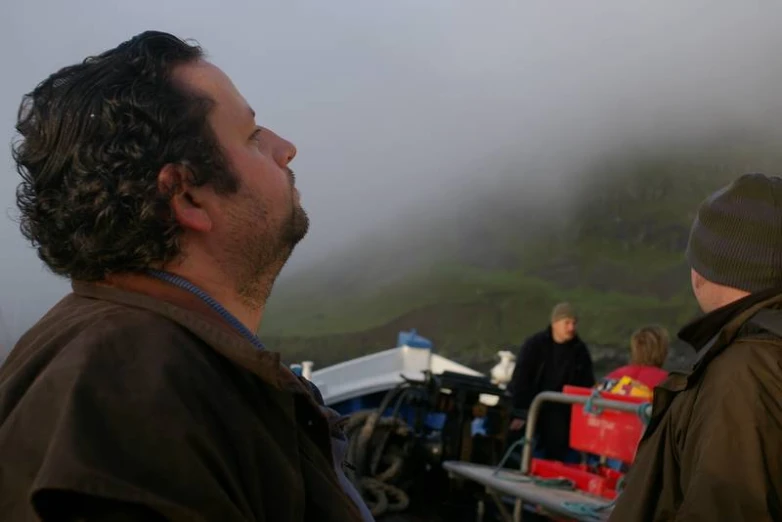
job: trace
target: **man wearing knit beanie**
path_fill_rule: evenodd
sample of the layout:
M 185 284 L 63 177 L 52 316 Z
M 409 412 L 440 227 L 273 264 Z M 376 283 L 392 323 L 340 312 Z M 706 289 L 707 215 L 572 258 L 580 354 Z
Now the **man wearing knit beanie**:
M 573 335 L 575 332 L 575 322 L 577 321 L 577 317 L 574 309 L 570 303 L 563 302 L 558 304 L 552 309 L 551 320 L 551 325 L 558 323 L 563 320 L 572 319 Z
M 552 309 L 550 326 L 528 338 L 520 349 L 512 378 L 508 388 L 513 398 L 514 416 L 510 426 L 510 439 L 520 437 L 525 423 L 528 410 L 534 397 L 542 391 L 561 391 L 564 385 L 593 386 L 595 382 L 590 354 L 586 346 L 576 333 L 577 316 L 573 306 L 568 303 L 559 303 Z M 545 403 L 538 419 L 536 435 L 536 457 L 564 461 L 579 461 L 581 456 L 569 448 L 570 406 Z
M 695 363 L 688 374 L 672 374 L 657 390 L 651 419 L 626 482 L 626 486 L 610 516 L 612 522 L 671 520 L 725 522 L 741 521 L 766 522 L 782 520 L 782 178 L 748 173 L 709 197 L 701 204 L 691 230 L 686 256 L 690 268 L 693 293 L 705 315 L 681 330 L 679 337 L 690 344 L 698 354 Z

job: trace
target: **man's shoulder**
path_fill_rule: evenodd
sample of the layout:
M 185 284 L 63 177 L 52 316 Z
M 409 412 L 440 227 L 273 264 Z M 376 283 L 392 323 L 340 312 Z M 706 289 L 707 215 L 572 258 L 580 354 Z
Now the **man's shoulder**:
M 551 335 L 548 327 L 532 334 L 526 338 L 524 344 L 527 345 L 539 346 L 540 345 L 551 342 Z
M 782 342 L 778 339 L 753 336 L 734 340 L 705 364 L 688 372 L 671 372 L 658 389 L 673 393 L 671 420 L 679 429 L 700 425 L 708 418 L 712 423 L 721 418 L 727 424 L 753 425 L 753 423 L 782 422 L 782 412 L 777 397 L 777 391 L 782 384 Z
M 579 349 L 584 351 L 588 354 L 589 353 L 589 349 L 587 344 L 580 336 L 576 335 L 574 339 L 574 346 Z
M 114 342 L 124 345 L 131 345 L 160 338 L 170 340 L 189 336 L 187 330 L 174 321 L 153 311 L 100 299 L 96 299 L 70 294 L 52 308 L 49 312 L 27 331 L 17 343 L 17 347 L 39 346 L 45 344 L 55 344 L 77 350 L 93 350 L 97 344 L 105 351 L 105 346 Z
M 156 372 L 155 368 L 173 368 L 182 362 L 189 369 L 198 365 L 198 360 L 207 356 L 204 343 L 174 321 L 151 311 L 111 302 L 69 295 L 54 307 L 20 339 L 0 369 L 0 387 L 12 385 L 14 380 L 45 379 L 63 379 L 70 381 L 81 379 L 115 379 L 124 376 L 131 378 L 141 372 Z M 145 378 L 141 384 L 151 382 Z
M 749 360 L 753 360 L 759 357 L 762 358 L 770 357 L 776 360 L 782 359 L 782 337 L 781 337 L 766 332 L 737 338 L 728 346 L 733 349 L 734 356 L 740 357 L 743 356 Z M 734 349 L 739 347 L 739 351 Z
M 121 500 L 132 494 L 138 503 L 156 508 L 178 509 L 179 520 L 190 519 L 197 513 L 228 513 L 232 508 L 215 485 L 210 466 L 232 474 L 235 448 L 241 439 L 236 434 L 253 432 L 262 437 L 263 424 L 259 423 L 250 405 L 257 397 L 237 391 L 242 384 L 231 366 L 223 365 L 216 353 L 175 322 L 150 311 L 114 304 L 68 297 L 68 301 L 57 306 L 20 343 L 16 358 L 0 375 L 0 458 L 8 468 L 18 470 L 14 493 L 4 491 L 0 503 L 13 494 L 15 503 L 35 492 L 65 489 L 77 492 L 98 492 L 105 498 Z M 14 450 L 25 446 L 27 460 L 16 459 Z M 174 469 L 179 480 L 172 480 L 168 474 Z M 132 481 L 145 476 L 144 484 Z M 36 462 L 46 465 L 37 471 Z M 37 476 L 34 485 L 27 479 Z
M 750 336 L 736 339 L 710 361 L 704 370 L 702 379 L 704 383 L 727 386 L 731 383 L 739 384 L 743 387 L 749 387 L 764 386 L 772 382 L 782 386 L 782 339 L 776 336 L 762 335 L 760 336 Z

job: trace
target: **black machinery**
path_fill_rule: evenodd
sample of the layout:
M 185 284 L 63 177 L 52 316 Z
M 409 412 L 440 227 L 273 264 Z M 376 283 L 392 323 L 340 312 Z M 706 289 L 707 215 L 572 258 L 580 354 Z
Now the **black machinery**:
M 503 389 L 492 384 L 488 378 L 451 372 L 438 375 L 427 373 L 421 381 L 407 379 L 384 396 L 378 408 L 354 413 L 346 426 L 350 442 L 347 459 L 350 464 L 347 474 L 359 489 L 376 517 L 393 513 L 414 513 L 436 504 L 440 513 L 445 505 L 465 499 L 452 497 L 452 484 L 441 464 L 444 460 L 457 460 L 487 464 L 497 464 L 503 455 L 511 405 Z M 495 398 L 481 401 L 481 395 Z

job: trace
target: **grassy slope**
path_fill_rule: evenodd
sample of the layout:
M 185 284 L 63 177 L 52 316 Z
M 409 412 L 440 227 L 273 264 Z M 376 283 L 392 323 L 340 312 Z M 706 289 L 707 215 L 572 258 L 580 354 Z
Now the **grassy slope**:
M 660 322 L 674 331 L 697 312 L 689 291 L 688 272 L 681 255 L 695 208 L 704 196 L 739 173 L 751 169 L 772 170 L 774 165 L 782 165 L 773 147 L 761 143 L 744 144 L 689 150 L 665 158 L 633 157 L 621 159 L 594 177 L 593 197 L 580 202 L 562 228 L 541 231 L 534 239 L 518 240 L 512 206 L 500 213 L 494 204 L 490 213 L 469 212 L 471 226 L 456 234 L 422 235 L 432 252 L 417 269 L 407 270 L 402 278 L 390 275 L 408 247 L 393 243 L 348 254 L 351 264 L 347 270 L 325 269 L 287 282 L 276 290 L 261 333 L 270 347 L 281 350 L 287 360 L 314 359 L 319 366 L 392 346 L 398 329 L 415 328 L 434 341 L 439 351 L 471 364 L 487 363 L 499 347 L 518 343 L 526 336 L 545 325 L 550 307 L 559 300 L 570 300 L 581 310 L 581 333 L 590 344 L 611 348 L 624 347 L 630 331 L 647 322 Z

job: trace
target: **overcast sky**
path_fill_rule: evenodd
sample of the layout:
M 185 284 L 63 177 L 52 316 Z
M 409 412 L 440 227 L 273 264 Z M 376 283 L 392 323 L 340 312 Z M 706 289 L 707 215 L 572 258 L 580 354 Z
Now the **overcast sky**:
M 408 205 L 453 206 L 452 198 L 469 188 L 496 182 L 495 161 L 532 165 L 556 159 L 564 165 L 555 181 L 531 168 L 513 173 L 538 197 L 563 179 L 580 188 L 589 182 L 577 177 L 580 159 L 630 139 L 638 140 L 689 135 L 728 122 L 769 120 L 780 113 L 780 64 L 782 3 L 745 0 L 678 1 L 608 0 L 553 2 L 549 0 L 461 1 L 456 0 L 328 1 L 133 0 L 129 2 L 28 0 L 4 3 L 0 31 L 3 72 L 0 87 L 0 141 L 10 145 L 20 96 L 53 71 L 110 47 L 145 29 L 164 30 L 200 41 L 214 62 L 228 72 L 258 114 L 258 121 L 295 142 L 300 152 L 293 166 L 312 225 L 310 234 L 296 252 L 290 271 L 322 257 L 329 248 L 340 247 L 351 236 L 389 222 Z M 0 346 L 17 337 L 68 290 L 67 283 L 47 273 L 12 221 L 17 180 L 7 145 L 0 149 L 0 316 Z

